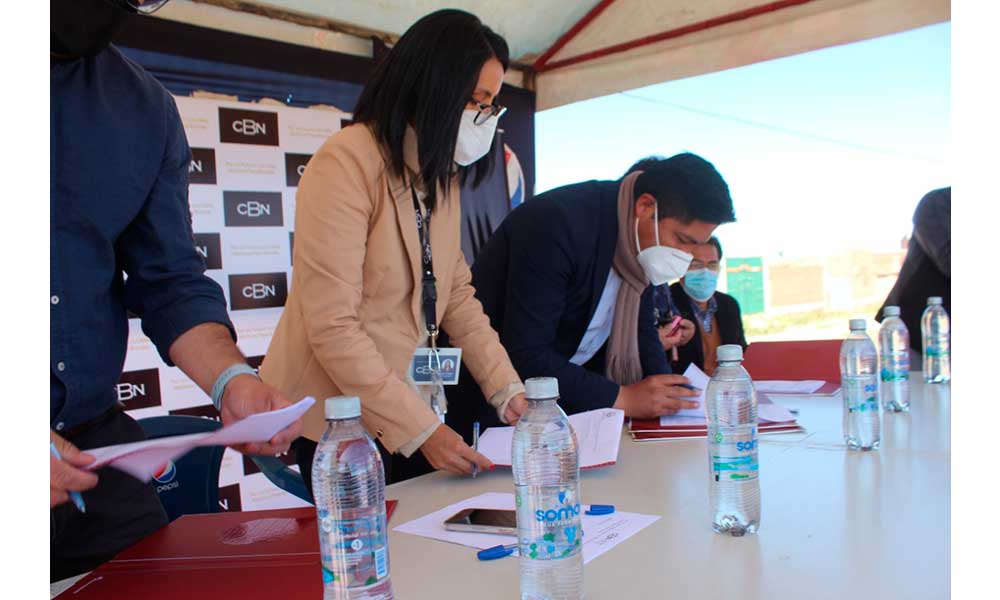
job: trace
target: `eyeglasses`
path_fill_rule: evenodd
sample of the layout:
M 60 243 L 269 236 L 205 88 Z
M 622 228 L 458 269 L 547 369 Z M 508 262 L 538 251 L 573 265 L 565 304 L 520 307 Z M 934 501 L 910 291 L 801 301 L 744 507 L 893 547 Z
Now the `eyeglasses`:
M 131 12 L 137 12 L 146 15 L 152 14 L 166 4 L 170 0 L 108 0 L 112 3 Z
M 507 107 L 497 104 L 490 104 L 482 103 L 472 98 L 468 101 L 476 105 L 479 111 L 474 120 L 474 125 L 481 125 L 488 121 L 491 117 L 495 117 L 498 119 L 507 111 Z
M 707 263 L 697 260 L 692 260 L 689 266 L 689 270 L 693 270 L 708 269 L 712 271 L 718 272 L 720 269 L 720 263 L 717 261 L 711 261 Z

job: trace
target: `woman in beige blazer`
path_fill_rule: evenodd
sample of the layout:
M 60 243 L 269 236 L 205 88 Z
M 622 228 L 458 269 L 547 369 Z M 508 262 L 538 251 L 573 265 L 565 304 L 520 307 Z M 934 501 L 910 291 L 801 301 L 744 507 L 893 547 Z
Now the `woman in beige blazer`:
M 424 17 L 407 31 L 375 71 L 355 107 L 355 122 L 330 138 L 311 159 L 297 189 L 292 285 L 287 303 L 261 369 L 261 377 L 294 399 L 310 395 L 320 400 L 305 417 L 304 437 L 295 444 L 297 459 L 308 484 L 315 444 L 325 429 L 322 399 L 340 394 L 361 397 L 363 423 L 381 447 L 390 483 L 435 468 L 462 475 L 494 467 L 490 461 L 465 444 L 461 437 L 442 422 L 431 407 L 427 387 L 414 385 L 407 372 L 416 348 L 429 345 L 428 320 L 423 307 L 423 242 L 417 214 L 427 226 L 437 298 L 434 318 L 463 352 L 462 359 L 503 422 L 514 423 L 525 407 L 524 388 L 475 296 L 460 245 L 459 178 L 482 179 L 489 172 L 495 126 L 503 110 L 494 103 L 509 61 L 506 42 L 469 13 L 446 9 Z

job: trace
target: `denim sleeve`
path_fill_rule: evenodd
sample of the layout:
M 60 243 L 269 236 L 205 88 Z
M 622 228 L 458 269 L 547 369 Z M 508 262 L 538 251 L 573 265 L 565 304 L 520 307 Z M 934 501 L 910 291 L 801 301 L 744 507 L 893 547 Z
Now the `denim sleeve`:
M 126 306 L 141 318 L 143 331 L 153 341 L 166 365 L 174 366 L 169 358 L 169 348 L 183 333 L 202 323 L 214 322 L 227 326 L 235 342 L 235 330 L 227 314 L 224 294 L 218 284 L 204 274 L 206 264 L 195 249 L 188 197 L 188 169 L 191 153 L 173 98 L 164 95 L 164 114 L 167 140 L 159 172 L 141 211 L 119 238 L 116 251 L 127 277 L 124 296 Z

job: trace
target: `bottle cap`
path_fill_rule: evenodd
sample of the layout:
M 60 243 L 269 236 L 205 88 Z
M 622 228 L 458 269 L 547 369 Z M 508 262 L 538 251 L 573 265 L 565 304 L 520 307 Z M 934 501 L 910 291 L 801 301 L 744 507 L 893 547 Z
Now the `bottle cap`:
M 936 296 L 931 296 L 933 297 L 928 297 L 928 305 L 942 305 L 943 301 L 942 297 Z
M 885 306 L 883 309 L 883 317 L 898 317 L 900 314 L 900 307 L 896 306 Z
M 541 400 L 557 398 L 559 397 L 558 379 L 550 377 L 539 377 L 535 378 L 531 378 L 525 381 L 526 395 L 527 399 Z
M 741 346 L 736 344 L 728 344 L 726 345 L 722 345 L 717 348 L 717 360 L 720 362 L 724 362 L 741 361 L 743 357 L 743 351 Z
M 849 321 L 850 331 L 866 331 L 866 323 L 865 319 L 852 319 Z
M 361 413 L 361 406 L 360 399 L 355 396 L 339 396 L 325 399 L 325 417 L 327 420 L 336 419 L 347 419 L 360 417 Z

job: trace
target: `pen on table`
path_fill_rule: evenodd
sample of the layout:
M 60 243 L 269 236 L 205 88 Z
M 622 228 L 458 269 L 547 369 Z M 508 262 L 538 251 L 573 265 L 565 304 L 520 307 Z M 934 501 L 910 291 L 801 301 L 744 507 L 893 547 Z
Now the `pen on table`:
M 79 491 L 69 491 L 68 494 L 73 503 L 81 513 L 86 513 L 86 508 L 82 496 Z M 50 441 L 50 452 L 56 459 L 61 461 L 62 458 L 54 442 Z
M 478 453 L 478 446 L 480 434 L 480 423 L 476 420 L 473 425 L 473 449 Z M 473 463 L 472 472 L 473 479 L 477 476 L 478 472 L 478 465 L 475 463 Z

